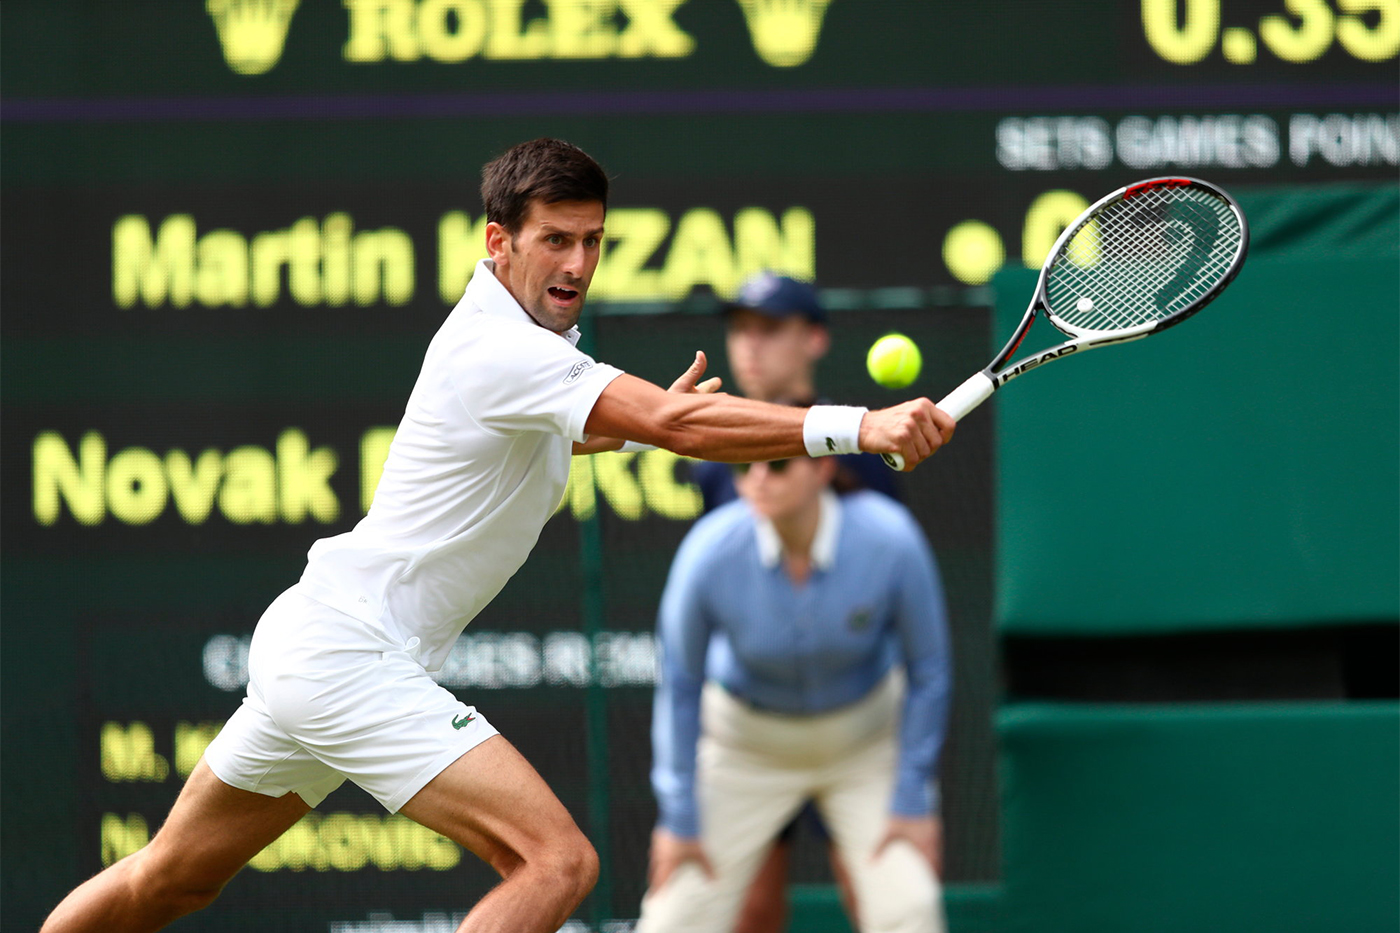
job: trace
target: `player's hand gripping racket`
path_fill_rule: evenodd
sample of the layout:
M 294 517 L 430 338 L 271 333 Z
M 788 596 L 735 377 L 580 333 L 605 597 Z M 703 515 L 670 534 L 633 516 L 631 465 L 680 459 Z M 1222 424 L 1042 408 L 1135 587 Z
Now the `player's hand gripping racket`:
M 1042 268 L 1034 296 L 1014 335 L 985 369 L 968 379 L 937 404 L 958 421 L 1014 378 L 1045 363 L 1094 348 L 1139 339 L 1160 332 L 1190 317 L 1217 297 L 1239 272 L 1248 249 L 1248 224 L 1237 202 L 1220 188 L 1198 179 L 1164 176 L 1130 184 L 1100 199 L 1068 226 L 1054 244 Z M 1039 313 L 1071 339 L 1008 364 Z M 905 462 L 900 454 L 881 454 L 892 468 L 902 470 Z

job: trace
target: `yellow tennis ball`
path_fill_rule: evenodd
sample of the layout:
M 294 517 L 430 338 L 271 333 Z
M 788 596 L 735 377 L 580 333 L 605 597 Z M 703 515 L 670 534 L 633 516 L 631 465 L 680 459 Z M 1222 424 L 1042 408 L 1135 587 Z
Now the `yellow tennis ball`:
M 912 340 L 903 334 L 891 333 L 880 338 L 871 347 L 867 355 L 867 369 L 873 380 L 881 386 L 894 389 L 906 387 L 916 380 L 920 373 L 922 361 L 920 350 Z

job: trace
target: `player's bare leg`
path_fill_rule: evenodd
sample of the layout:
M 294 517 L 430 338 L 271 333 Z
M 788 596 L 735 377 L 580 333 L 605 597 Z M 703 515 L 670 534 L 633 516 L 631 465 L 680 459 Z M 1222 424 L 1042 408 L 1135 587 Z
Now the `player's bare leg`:
M 148 845 L 80 885 L 59 904 L 42 927 L 41 933 L 147 933 L 212 903 L 227 882 L 253 857 L 298 821 L 310 808 L 295 794 L 274 798 L 227 786 L 201 761 L 195 768 L 162 827 Z
M 459 843 L 489 863 L 504 880 L 474 907 L 459 928 L 459 933 L 555 933 L 594 886 L 598 873 L 597 855 L 568 812 L 534 769 L 506 739 L 497 735 L 470 750 L 430 782 L 403 806 L 400 813 Z

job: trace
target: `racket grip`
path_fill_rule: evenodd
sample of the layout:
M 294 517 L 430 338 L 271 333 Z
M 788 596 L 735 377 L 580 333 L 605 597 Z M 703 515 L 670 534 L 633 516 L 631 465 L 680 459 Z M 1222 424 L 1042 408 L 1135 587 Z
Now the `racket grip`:
M 942 399 L 936 406 L 958 421 L 986 400 L 995 390 L 995 385 L 985 372 L 978 372 Z M 900 453 L 882 453 L 881 457 L 890 468 L 902 472 L 906 462 Z
M 978 372 L 968 379 L 937 403 L 937 407 L 953 417 L 955 421 L 959 421 L 992 395 L 995 389 L 994 382 L 983 372 Z

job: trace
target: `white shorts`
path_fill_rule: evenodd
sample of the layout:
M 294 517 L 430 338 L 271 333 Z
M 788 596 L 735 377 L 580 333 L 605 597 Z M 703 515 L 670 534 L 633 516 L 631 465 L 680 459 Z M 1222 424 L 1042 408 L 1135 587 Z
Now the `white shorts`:
M 402 646 L 367 624 L 304 596 L 295 585 L 272 602 L 257 625 L 250 647 L 248 696 L 205 752 L 205 759 L 216 776 L 231 786 L 277 798 L 293 791 L 314 808 L 347 778 L 364 788 L 392 814 L 460 756 L 498 732 L 482 716 L 432 679 L 418 659 L 417 638 Z

